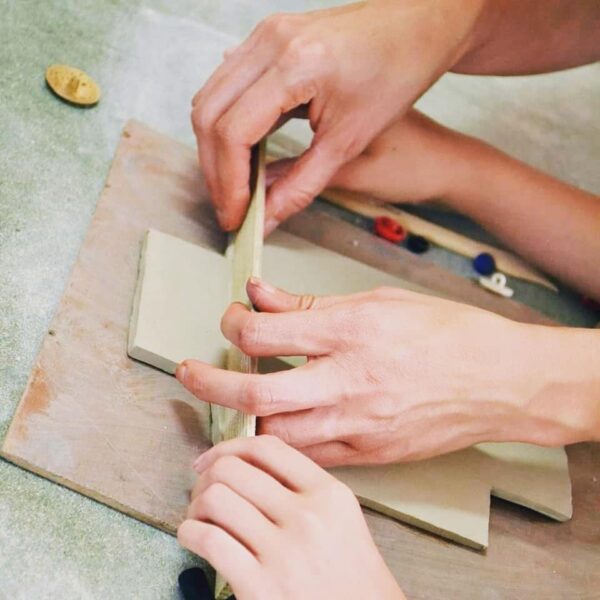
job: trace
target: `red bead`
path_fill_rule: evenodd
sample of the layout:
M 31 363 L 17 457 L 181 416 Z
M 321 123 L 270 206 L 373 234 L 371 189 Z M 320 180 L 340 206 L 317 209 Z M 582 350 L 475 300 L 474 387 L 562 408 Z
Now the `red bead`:
M 405 239 L 407 234 L 406 230 L 398 222 L 391 218 L 386 216 L 383 216 L 375 218 L 375 231 L 378 236 L 393 243 L 398 243 Z

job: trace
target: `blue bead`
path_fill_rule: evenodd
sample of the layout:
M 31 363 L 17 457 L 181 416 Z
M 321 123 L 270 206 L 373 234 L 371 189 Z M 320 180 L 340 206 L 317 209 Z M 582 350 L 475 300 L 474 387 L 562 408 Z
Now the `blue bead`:
M 496 266 L 494 258 L 491 254 L 487 253 L 481 253 L 473 259 L 473 267 L 477 273 L 486 276 L 493 274 L 496 270 Z

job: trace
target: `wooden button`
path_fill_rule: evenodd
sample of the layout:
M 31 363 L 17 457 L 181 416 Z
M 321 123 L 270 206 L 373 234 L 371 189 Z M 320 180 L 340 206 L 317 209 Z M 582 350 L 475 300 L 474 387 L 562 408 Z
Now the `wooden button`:
M 54 94 L 70 103 L 81 106 L 91 106 L 95 104 L 99 101 L 101 94 L 100 86 L 88 75 L 79 69 L 65 65 L 56 64 L 48 67 L 45 74 L 47 84 Z

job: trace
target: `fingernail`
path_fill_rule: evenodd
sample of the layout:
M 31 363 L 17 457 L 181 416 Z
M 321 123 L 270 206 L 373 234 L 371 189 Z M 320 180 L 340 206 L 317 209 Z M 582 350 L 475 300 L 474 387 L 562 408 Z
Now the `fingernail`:
M 265 230 L 265 235 L 268 235 L 274 231 L 277 227 L 279 223 L 278 222 L 275 218 L 271 217 L 266 220 L 264 228 Z
M 216 208 L 216 214 L 218 223 L 223 230 L 227 232 L 233 231 L 237 228 L 236 224 L 226 210 L 222 208 Z
M 185 379 L 187 368 L 186 363 L 182 363 L 177 367 L 176 372 L 176 377 L 180 382 L 181 383 L 185 385 Z
M 278 174 L 276 173 L 274 169 L 269 169 L 267 168 L 265 180 L 265 184 L 266 188 L 270 188 L 273 184 L 278 178 Z
M 193 470 L 194 470 L 198 473 L 202 472 L 206 466 L 207 460 L 206 456 L 207 458 L 208 451 L 207 451 L 202 454 L 198 456 L 198 458 L 194 461 L 193 466 Z
M 219 223 L 221 226 L 225 226 L 227 220 L 227 216 L 225 210 L 221 208 L 216 208 L 216 213 L 217 219 Z
M 269 293 L 275 293 L 276 289 L 271 285 L 258 277 L 253 276 L 248 279 L 251 286 L 260 287 L 262 291 Z

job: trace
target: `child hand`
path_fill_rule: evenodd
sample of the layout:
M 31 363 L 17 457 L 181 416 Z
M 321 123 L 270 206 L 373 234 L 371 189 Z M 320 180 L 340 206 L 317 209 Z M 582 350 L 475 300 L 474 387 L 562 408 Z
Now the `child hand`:
M 464 175 L 464 150 L 469 138 L 440 125 L 421 113 L 413 109 L 403 118 L 395 122 L 375 139 L 358 157 L 342 166 L 329 181 L 328 187 L 365 193 L 390 202 L 417 202 L 434 198 L 443 198 L 453 194 L 457 184 Z M 268 166 L 268 185 L 283 176 L 295 165 L 295 159 L 283 159 Z
M 357 501 L 349 489 L 310 460 L 274 436 L 261 436 L 253 438 L 237 439 L 221 443 L 200 456 L 193 467 L 200 473 L 185 522 L 178 529 L 178 539 L 183 546 L 205 558 L 225 577 L 239 600 L 360 598 L 403 599 L 402 593 L 375 546 Z

